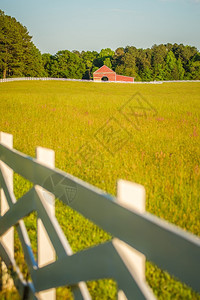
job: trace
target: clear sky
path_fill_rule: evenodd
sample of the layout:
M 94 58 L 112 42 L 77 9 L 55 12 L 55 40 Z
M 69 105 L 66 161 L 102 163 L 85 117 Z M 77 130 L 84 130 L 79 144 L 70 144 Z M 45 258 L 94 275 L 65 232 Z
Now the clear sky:
M 170 43 L 181 43 L 194 46 L 200 50 L 200 0 L 102 0 L 98 1 L 92 0 L 74 0 L 70 1 L 66 0 L 0 0 L 0 7 L 6 14 L 14 17 L 25 26 L 33 37 L 33 42 L 43 54 L 47 52 L 53 54 L 60 50 L 94 50 L 99 51 L 103 48 L 110 48 L 114 50 L 118 47 L 133 46 L 140 48 L 151 48 L 153 44 Z

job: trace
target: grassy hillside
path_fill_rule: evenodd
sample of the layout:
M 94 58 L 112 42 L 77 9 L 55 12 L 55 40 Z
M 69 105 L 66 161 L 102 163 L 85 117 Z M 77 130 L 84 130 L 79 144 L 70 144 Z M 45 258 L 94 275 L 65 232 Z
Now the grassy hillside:
M 120 178 L 139 183 L 145 186 L 146 192 L 146 210 L 200 236 L 200 202 L 199 198 L 200 182 L 200 158 L 199 154 L 200 136 L 200 83 L 166 83 L 159 85 L 136 85 L 130 84 L 66 82 L 42 82 L 13 82 L 0 84 L 0 130 L 14 135 L 14 148 L 35 157 L 35 146 L 41 146 L 53 149 L 56 153 L 56 167 L 76 176 L 114 195 L 116 194 L 116 181 Z M 110 239 L 109 235 L 90 222 L 68 208 L 63 209 L 62 203 L 56 202 L 56 215 L 72 247 L 74 252 Z M 148 281 L 159 299 L 200 299 L 200 296 L 173 279 L 166 273 L 159 270 L 148 262 L 146 272 Z M 96 299 L 116 299 L 116 284 L 111 280 L 99 280 L 101 281 L 88 283 L 92 296 Z M 15 174 L 15 193 L 18 198 L 30 188 L 30 184 Z M 35 227 L 35 218 L 32 214 L 26 221 L 33 244 L 36 250 Z M 70 299 L 70 294 L 68 290 L 59 289 L 58 293 L 61 299 Z M 19 249 L 17 256 L 19 261 L 21 257 Z M 16 250 L 20 247 L 16 239 Z

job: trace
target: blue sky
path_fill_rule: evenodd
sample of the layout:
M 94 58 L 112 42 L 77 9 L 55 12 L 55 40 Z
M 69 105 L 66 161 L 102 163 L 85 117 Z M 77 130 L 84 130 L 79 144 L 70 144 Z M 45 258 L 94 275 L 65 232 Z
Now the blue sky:
M 200 0 L 102 0 L 98 1 L 86 0 L 85 1 L 77 0 L 70 1 L 66 0 L 0 0 L 0 7 L 6 14 L 14 17 L 25 26 L 33 37 L 33 41 L 42 53 L 47 53 L 55 54 L 57 51 L 66 49 L 71 50 L 94 50 L 99 51 L 103 48 L 110 48 L 114 50 L 118 47 L 133 46 L 140 48 L 150 48 L 154 44 L 159 44 L 168 42 L 196 46 L 200 51 Z

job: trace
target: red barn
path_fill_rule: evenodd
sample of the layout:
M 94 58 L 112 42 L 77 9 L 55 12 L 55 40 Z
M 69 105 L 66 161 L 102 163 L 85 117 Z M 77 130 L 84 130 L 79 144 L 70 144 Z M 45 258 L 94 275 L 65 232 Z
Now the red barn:
M 132 77 L 125 76 L 121 75 L 117 75 L 116 72 L 115 72 L 109 68 L 105 65 L 102 66 L 102 67 L 97 70 L 93 73 L 93 80 L 96 81 L 106 81 L 125 82 L 134 82 L 134 78 Z

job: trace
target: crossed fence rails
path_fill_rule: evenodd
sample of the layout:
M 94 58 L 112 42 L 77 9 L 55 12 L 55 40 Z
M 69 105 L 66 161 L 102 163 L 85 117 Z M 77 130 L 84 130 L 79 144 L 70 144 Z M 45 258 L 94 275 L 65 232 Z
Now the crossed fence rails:
M 4 263 L 3 283 L 15 284 L 22 299 L 56 299 L 55 287 L 70 285 L 75 299 L 92 299 L 84 281 L 95 280 L 105 278 L 114 278 L 118 285 L 118 299 L 156 299 L 145 280 L 145 257 L 190 286 L 200 293 L 200 238 L 164 221 L 145 211 L 145 191 L 143 186 L 122 180 L 118 181 L 116 198 L 54 167 L 54 151 L 40 147 L 36 148 L 36 159 L 32 158 L 17 151 L 12 148 L 12 135 L 0 132 L 0 177 L 1 199 L 0 236 L 0 255 Z M 73 254 L 72 250 L 54 215 L 54 196 L 95 223 L 113 236 L 112 240 L 91 248 Z M 38 221 L 38 260 L 35 259 L 23 219 L 33 211 L 37 211 Z M 14 259 L 14 245 L 13 226 L 15 226 L 23 249 L 25 259 L 32 281 L 25 281 Z M 13 191 L 13 171 L 17 173 L 33 183 L 34 185 L 26 194 L 16 201 Z

